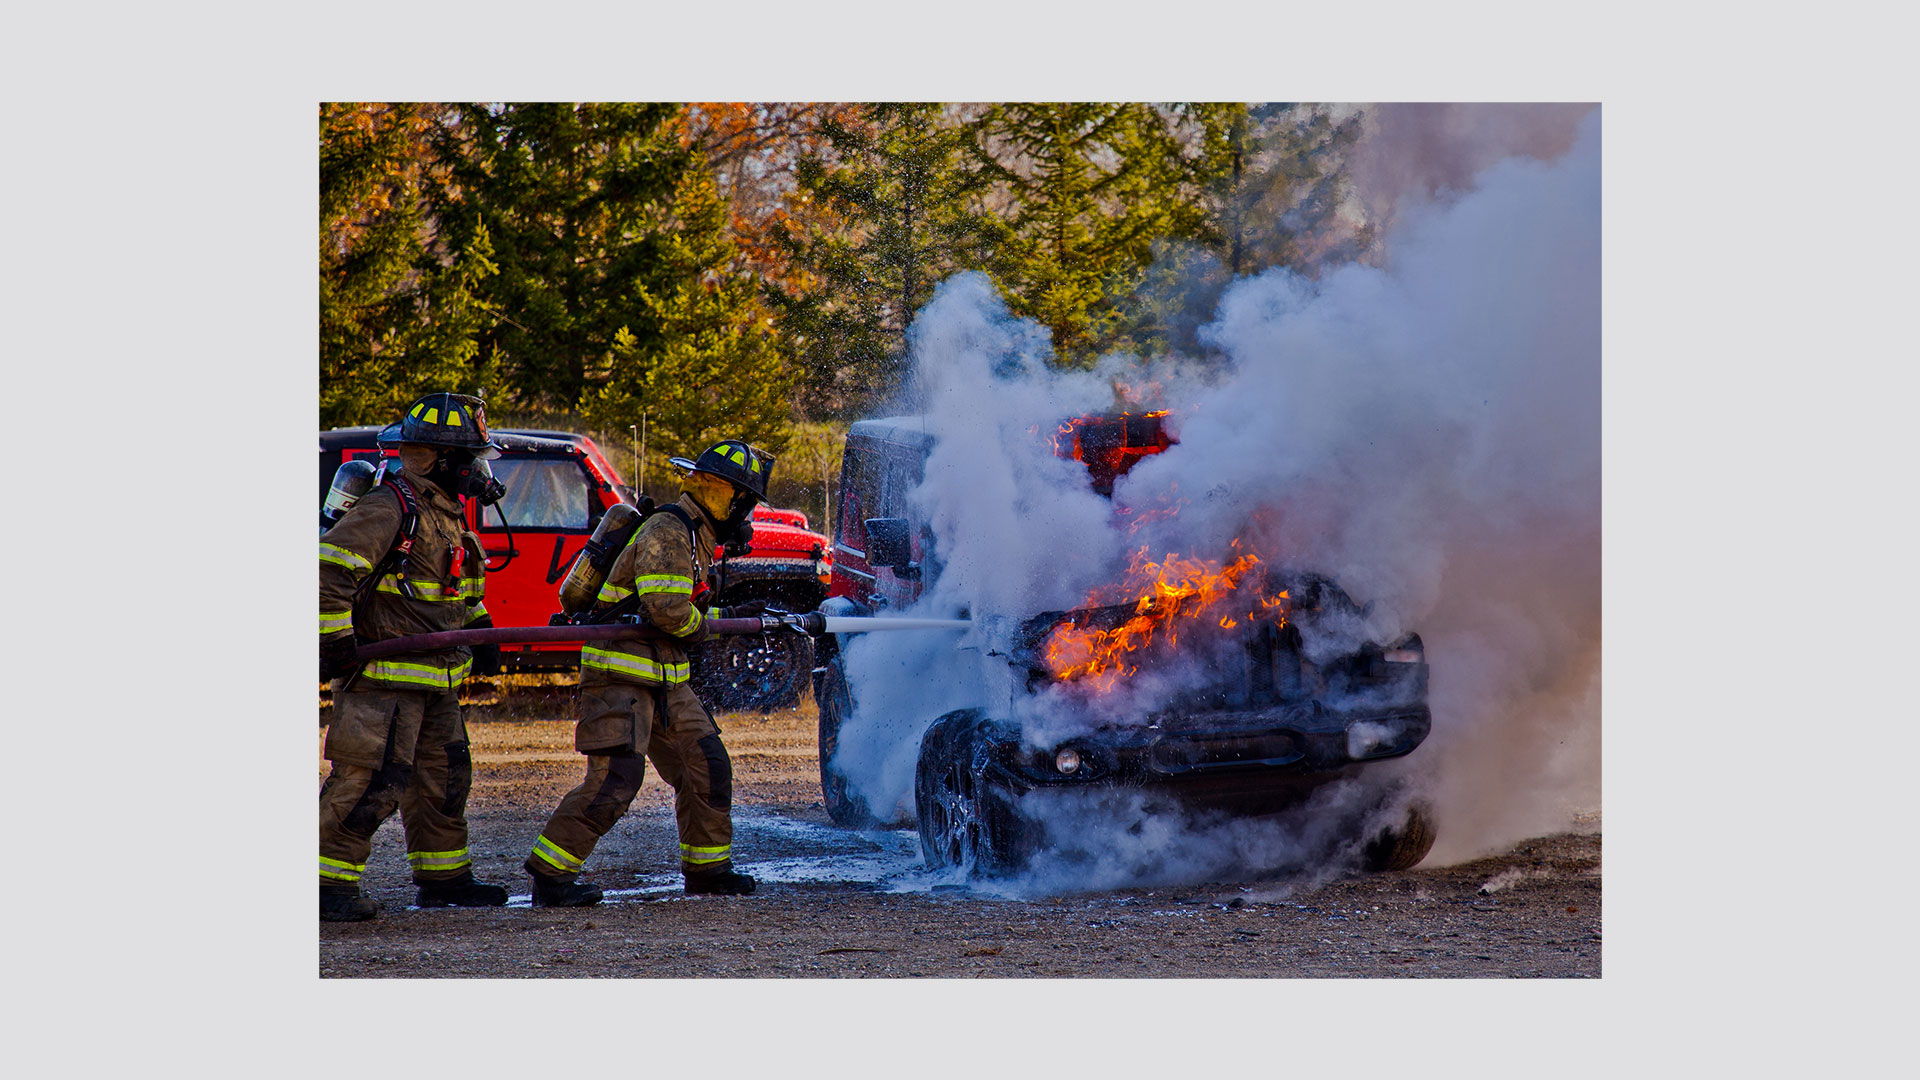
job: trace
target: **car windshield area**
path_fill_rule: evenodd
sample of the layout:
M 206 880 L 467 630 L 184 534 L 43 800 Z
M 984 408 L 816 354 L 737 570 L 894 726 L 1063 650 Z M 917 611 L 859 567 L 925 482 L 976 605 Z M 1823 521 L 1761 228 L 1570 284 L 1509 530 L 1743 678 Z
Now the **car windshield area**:
M 589 482 L 579 463 L 568 457 L 520 456 L 508 454 L 490 463 L 494 473 L 507 490 L 499 504 L 482 510 L 480 522 L 482 528 L 500 529 L 501 514 L 514 529 L 587 529 L 590 523 L 591 505 Z

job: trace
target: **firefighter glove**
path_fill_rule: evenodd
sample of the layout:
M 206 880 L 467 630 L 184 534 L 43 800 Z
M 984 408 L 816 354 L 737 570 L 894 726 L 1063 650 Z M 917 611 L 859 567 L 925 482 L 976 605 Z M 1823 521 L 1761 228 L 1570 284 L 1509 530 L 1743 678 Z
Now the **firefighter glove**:
M 347 675 L 356 664 L 356 645 L 352 634 L 344 632 L 320 640 L 320 681 L 327 681 Z
M 501 649 L 498 643 L 471 645 L 472 659 L 470 673 L 477 676 L 495 676 L 501 671 Z
M 471 658 L 470 674 L 478 676 L 496 676 L 501 670 L 501 649 L 498 643 L 485 643 L 470 646 Z M 471 630 L 492 628 L 494 624 L 490 615 L 483 615 L 468 623 L 465 629 Z
M 744 618 L 753 618 L 758 617 L 764 613 L 768 607 L 767 600 L 751 600 L 741 604 L 720 608 L 715 616 L 723 619 Z

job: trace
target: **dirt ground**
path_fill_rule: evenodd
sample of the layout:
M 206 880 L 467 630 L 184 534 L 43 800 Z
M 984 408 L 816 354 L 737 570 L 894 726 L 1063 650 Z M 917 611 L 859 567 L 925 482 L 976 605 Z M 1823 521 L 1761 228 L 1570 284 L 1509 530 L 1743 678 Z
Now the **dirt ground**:
M 753 897 L 686 897 L 680 890 L 669 790 L 651 772 L 631 811 L 600 844 L 585 876 L 608 892 L 600 907 L 571 910 L 533 909 L 522 860 L 557 799 L 578 781 L 585 762 L 571 747 L 570 687 L 521 680 L 503 695 L 483 686 L 467 710 L 476 770 L 468 814 L 477 875 L 513 893 L 505 909 L 414 909 L 397 816 L 377 834 L 363 886 L 382 907 L 378 919 L 350 924 L 319 923 L 318 971 L 322 978 L 405 977 L 799 977 L 966 978 L 989 977 L 1510 977 L 1597 978 L 1601 973 L 1601 839 L 1597 817 L 1587 831 L 1528 840 L 1497 856 L 1450 867 L 1351 877 L 1318 886 L 1267 881 L 1007 900 L 929 878 L 912 830 L 848 831 L 830 825 L 819 798 L 812 703 L 773 714 L 731 713 L 719 717 L 735 766 L 736 858 L 762 882 Z

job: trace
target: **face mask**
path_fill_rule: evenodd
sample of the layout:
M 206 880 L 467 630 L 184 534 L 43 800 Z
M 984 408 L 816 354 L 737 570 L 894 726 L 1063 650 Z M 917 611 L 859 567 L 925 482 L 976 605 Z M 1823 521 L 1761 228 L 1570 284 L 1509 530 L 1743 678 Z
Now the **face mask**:
M 487 459 L 478 459 L 464 452 L 449 451 L 442 454 L 428 476 L 439 486 L 453 495 L 477 499 L 482 506 L 496 504 L 505 495 L 505 487 L 492 473 Z
M 501 500 L 506 492 L 505 485 L 492 474 L 489 461 L 485 459 L 475 459 L 467 470 L 463 471 L 461 494 L 474 498 L 483 506 L 493 505 Z
M 716 528 L 716 537 L 722 544 L 744 545 L 750 542 L 752 531 L 749 521 L 758 500 L 756 496 L 743 492 L 737 492 L 731 502 L 727 516 Z

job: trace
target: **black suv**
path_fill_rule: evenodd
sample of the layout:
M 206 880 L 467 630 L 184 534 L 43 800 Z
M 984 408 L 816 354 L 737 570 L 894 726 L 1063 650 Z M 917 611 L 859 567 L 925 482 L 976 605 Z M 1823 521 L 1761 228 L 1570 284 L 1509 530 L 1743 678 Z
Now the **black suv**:
M 1241 587 L 1266 604 L 1285 604 L 1285 620 L 1252 620 L 1200 634 L 1208 681 L 1143 715 L 1081 729 L 1040 746 L 1028 740 L 1019 723 L 993 709 L 963 709 L 936 718 L 921 737 L 913 788 L 917 822 L 927 863 L 989 876 L 1015 873 L 1042 858 L 1070 859 L 1084 837 L 1048 824 L 1065 819 L 1060 807 L 1106 804 L 1134 814 L 1175 815 L 1188 822 L 1274 815 L 1315 816 L 1295 832 L 1314 841 L 1297 849 L 1306 859 L 1327 860 L 1349 852 L 1367 870 L 1405 869 L 1421 861 L 1435 840 L 1431 812 L 1370 766 L 1414 752 L 1430 731 L 1424 651 L 1417 634 L 1383 645 L 1355 635 L 1366 613 L 1332 582 L 1311 574 L 1272 574 L 1251 576 Z M 855 423 L 846 441 L 830 598 L 820 609 L 828 615 L 868 615 L 911 603 L 938 570 L 929 532 L 908 503 L 931 442 L 916 422 L 886 420 Z M 980 613 L 976 641 L 991 662 L 1008 664 L 1014 694 L 1036 695 L 1057 684 L 1045 647 L 1060 628 L 1110 630 L 1135 615 L 1133 604 L 1050 612 L 1019 620 Z M 853 827 L 875 824 L 836 766 L 842 725 L 859 691 L 847 681 L 846 636 L 822 638 L 813 684 L 820 717 L 820 767 L 825 806 L 835 822 Z M 1087 462 L 1095 487 L 1109 493 L 1115 476 L 1170 444 L 1155 416 L 1080 417 L 1063 426 L 1074 438 L 1055 442 L 1060 454 Z M 1351 642 L 1339 655 L 1309 657 L 1305 640 Z M 1340 799 L 1320 798 L 1341 781 L 1355 781 Z M 1271 865 L 1242 868 L 1252 873 L 1294 868 Z

